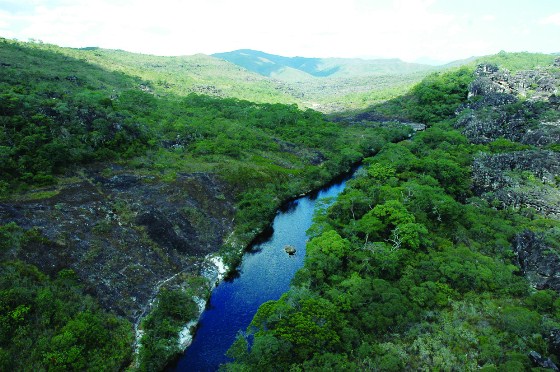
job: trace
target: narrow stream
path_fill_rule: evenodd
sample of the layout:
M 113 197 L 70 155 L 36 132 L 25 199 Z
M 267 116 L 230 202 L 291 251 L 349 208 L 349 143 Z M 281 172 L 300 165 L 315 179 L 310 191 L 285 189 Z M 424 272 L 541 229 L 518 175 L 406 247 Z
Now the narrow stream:
M 207 307 L 200 319 L 198 329 L 192 343 L 181 357 L 168 371 L 217 371 L 220 364 L 230 361 L 224 354 L 232 344 L 239 331 L 246 329 L 260 305 L 266 301 L 278 299 L 287 290 L 294 275 L 303 265 L 307 237 L 306 232 L 312 224 L 312 219 L 318 200 L 337 197 L 345 187 L 346 181 L 353 176 L 348 176 L 332 183 L 321 190 L 309 196 L 302 197 L 288 203 L 278 212 L 273 222 L 271 235 L 265 240 L 253 246 L 251 250 L 244 255 L 239 271 L 239 276 L 232 280 L 222 282 L 214 289 Z M 298 250 L 294 255 L 288 255 L 284 249 L 286 245 L 292 245 Z

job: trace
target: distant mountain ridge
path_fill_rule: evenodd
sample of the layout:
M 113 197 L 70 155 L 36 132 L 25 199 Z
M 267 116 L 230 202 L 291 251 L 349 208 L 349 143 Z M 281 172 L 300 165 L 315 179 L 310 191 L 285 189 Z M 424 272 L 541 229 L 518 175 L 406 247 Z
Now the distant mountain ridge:
M 212 56 L 223 59 L 242 67 L 265 76 L 269 76 L 281 69 L 288 67 L 303 71 L 315 77 L 324 77 L 329 76 L 337 72 L 341 68 L 337 66 L 332 68 L 321 68 L 321 58 L 291 57 L 286 57 L 249 49 L 236 50 L 236 51 L 212 54 Z
M 231 62 L 248 70 L 265 76 L 277 78 L 281 80 L 289 80 L 294 78 L 294 69 L 300 72 L 295 76 L 300 79 L 306 74 L 310 78 L 342 77 L 346 78 L 373 75 L 402 74 L 431 70 L 435 67 L 423 64 L 409 63 L 396 59 L 374 59 L 344 58 L 323 58 L 289 57 L 271 54 L 260 51 L 248 49 L 242 49 L 234 51 L 212 54 L 212 56 Z

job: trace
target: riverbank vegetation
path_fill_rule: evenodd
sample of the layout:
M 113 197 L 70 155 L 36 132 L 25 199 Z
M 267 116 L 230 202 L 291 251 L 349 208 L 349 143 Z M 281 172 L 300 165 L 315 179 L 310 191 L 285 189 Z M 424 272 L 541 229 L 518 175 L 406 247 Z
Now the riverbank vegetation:
M 226 370 L 385 370 L 392 371 L 429 369 L 507 371 L 549 366 L 558 360 L 558 349 L 553 336 L 560 328 L 560 298 L 555 290 L 543 288 L 539 290 L 523 275 L 522 236 L 539 236 L 553 256 L 559 253 L 558 234 L 559 222 L 527 207 L 502 203 L 491 194 L 479 194 L 473 184 L 473 162 L 484 153 L 506 152 L 523 149 L 523 145 L 501 138 L 485 143 L 473 144 L 456 128 L 455 112 L 466 103 L 469 84 L 474 80 L 473 69 L 460 69 L 450 73 L 430 76 L 403 97 L 376 108 L 380 112 L 413 118 L 430 125 L 426 131 L 398 144 L 388 144 L 376 155 L 365 160 L 364 172 L 350 182 L 335 204 L 317 214 L 310 235 L 304 268 L 297 273 L 291 289 L 279 299 L 262 305 L 247 330 L 240 334 L 227 354 L 235 360 L 226 366 Z

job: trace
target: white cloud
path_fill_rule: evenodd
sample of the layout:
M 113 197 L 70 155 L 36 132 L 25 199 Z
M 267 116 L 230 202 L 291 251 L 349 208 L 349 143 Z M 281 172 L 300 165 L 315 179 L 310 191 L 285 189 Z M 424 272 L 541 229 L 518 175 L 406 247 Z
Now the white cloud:
M 553 25 L 560 26 L 560 13 L 557 13 L 553 14 L 541 19 L 540 22 L 542 24 L 549 25 L 547 24 Z

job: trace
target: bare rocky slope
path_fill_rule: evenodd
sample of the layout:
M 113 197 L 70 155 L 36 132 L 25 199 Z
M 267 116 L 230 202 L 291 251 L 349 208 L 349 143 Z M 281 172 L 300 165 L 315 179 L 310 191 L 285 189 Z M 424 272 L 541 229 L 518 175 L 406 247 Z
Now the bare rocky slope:
M 157 293 L 158 284 L 180 273 L 187 275 L 200 275 L 207 265 L 212 265 L 204 257 L 211 253 L 217 252 L 233 228 L 234 207 L 227 189 L 215 176 L 203 173 L 179 175 L 175 181 L 164 182 L 124 172 L 106 178 L 97 171 L 93 170 L 82 176 L 80 180 L 63 187 L 51 198 L 0 203 L 0 224 L 15 222 L 24 229 L 38 229 L 42 236 L 24 250 L 10 252 L 14 257 L 38 266 L 44 272 L 54 274 L 64 268 L 71 268 L 76 272 L 88 291 L 98 298 L 103 307 L 136 322 L 144 314 L 146 307 Z

